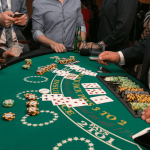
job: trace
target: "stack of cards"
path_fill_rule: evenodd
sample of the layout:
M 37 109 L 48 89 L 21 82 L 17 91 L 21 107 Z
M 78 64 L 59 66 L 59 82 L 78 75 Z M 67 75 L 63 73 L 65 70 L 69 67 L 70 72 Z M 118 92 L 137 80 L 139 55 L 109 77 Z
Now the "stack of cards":
M 70 97 L 63 97 L 62 94 L 43 94 L 42 97 L 42 101 L 52 101 L 52 103 L 54 106 L 61 105 L 66 105 L 68 108 L 73 107 L 88 106 L 88 103 L 83 99 L 73 99 Z
M 96 83 L 82 83 L 81 85 L 85 88 L 102 88 Z
M 106 92 L 102 89 L 85 89 L 88 94 L 91 95 L 97 95 L 106 94 Z
M 85 68 L 81 67 L 78 65 L 64 65 L 71 68 L 69 69 L 75 70 L 77 72 L 81 72 L 81 74 L 92 76 L 96 76 L 98 74 L 94 72 L 93 72 L 90 70 L 86 70 Z
M 78 75 L 70 73 L 68 72 L 70 71 L 59 70 L 57 69 L 53 71 L 53 73 L 57 73 L 57 76 L 62 76 L 67 79 L 74 80 L 78 77 Z
M 94 103 L 99 104 L 111 102 L 113 102 L 113 100 L 107 96 L 106 95 L 104 96 L 98 96 L 90 98 Z

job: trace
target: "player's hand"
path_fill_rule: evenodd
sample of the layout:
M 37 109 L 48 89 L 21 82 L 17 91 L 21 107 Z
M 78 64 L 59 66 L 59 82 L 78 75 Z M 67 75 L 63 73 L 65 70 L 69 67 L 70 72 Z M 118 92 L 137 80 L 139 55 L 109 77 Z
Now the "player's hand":
M 3 59 L 4 58 L 7 58 L 8 57 L 16 55 L 10 51 L 12 50 L 10 49 L 6 51 L 2 54 Z
M 60 53 L 67 52 L 66 47 L 62 44 L 54 42 L 53 41 L 50 45 L 50 47 L 54 50 L 55 50 L 56 53 Z
M 91 50 L 93 42 L 88 42 L 90 43 L 87 43 L 88 48 L 90 48 Z
M 16 25 L 25 26 L 27 22 L 27 17 L 25 13 L 24 15 L 23 15 L 20 17 L 16 17 L 17 19 L 15 22 Z M 15 14 L 18 14 L 20 12 L 15 12 Z
M 141 118 L 147 122 L 148 123 L 150 123 L 150 106 L 146 108 L 142 113 L 142 114 Z
M 79 49 L 88 49 L 88 47 L 86 41 L 82 41 L 80 45 Z
M 14 18 L 10 17 L 14 15 L 13 12 L 9 11 L 4 11 L 6 12 L 0 13 L 0 25 L 4 27 L 9 27 L 12 23 L 13 25 L 16 20 L 16 18 Z
M 106 52 L 101 53 L 98 57 L 98 63 L 100 63 L 104 65 L 108 66 L 108 63 L 118 63 L 120 60 L 120 55 L 116 52 L 104 51 Z

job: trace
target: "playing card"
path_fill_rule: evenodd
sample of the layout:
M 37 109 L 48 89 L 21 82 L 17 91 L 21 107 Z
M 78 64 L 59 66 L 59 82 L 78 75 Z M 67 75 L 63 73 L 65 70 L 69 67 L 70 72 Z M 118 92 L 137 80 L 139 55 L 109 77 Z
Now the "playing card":
M 73 99 L 70 97 L 62 97 L 60 98 L 56 98 L 52 99 L 52 102 L 54 106 L 59 105 L 65 105 L 66 103 L 64 102 L 68 100 L 69 101 Z
M 102 88 L 96 83 L 82 83 L 81 85 L 85 88 Z
M 59 98 L 64 96 L 61 94 L 43 94 L 42 97 L 42 101 L 50 101 L 55 98 Z
M 59 73 L 57 73 L 57 76 L 64 76 L 64 77 L 69 75 L 70 74 L 69 71 L 63 71 Z
M 91 95 L 97 95 L 106 94 L 106 92 L 102 89 L 85 89 L 88 94 Z
M 75 74 L 69 74 L 69 75 L 64 77 L 64 78 L 72 80 L 74 80 L 79 76 Z
M 68 108 L 73 107 L 87 106 L 88 106 L 88 103 L 83 99 L 74 99 L 70 100 L 67 100 L 65 101 L 66 105 Z
M 113 102 L 113 100 L 107 96 L 97 96 L 95 97 L 91 97 L 90 99 L 97 104 L 108 103 L 109 102 Z

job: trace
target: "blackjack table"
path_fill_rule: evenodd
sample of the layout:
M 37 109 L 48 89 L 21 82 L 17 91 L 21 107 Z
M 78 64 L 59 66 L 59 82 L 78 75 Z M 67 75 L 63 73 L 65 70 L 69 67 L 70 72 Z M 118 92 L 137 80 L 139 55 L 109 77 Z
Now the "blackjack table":
M 131 136 L 150 126 L 139 117 L 134 117 L 133 115 L 118 98 L 97 76 L 127 76 L 129 77 L 143 87 L 142 83 L 128 74 L 115 64 L 110 64 L 106 66 L 99 64 L 95 61 L 90 61 L 88 56 L 82 56 L 78 53 L 74 53 L 71 49 L 66 53 L 56 53 L 52 50 L 37 50 L 22 54 L 19 58 L 13 58 L 6 60 L 6 65 L 1 64 L 2 69 L 0 71 L 0 100 L 1 104 L 0 109 L 0 115 L 11 112 L 15 114 L 15 119 L 11 121 L 7 121 L 0 117 L 0 150 L 75 150 L 111 150 L 115 149 L 120 150 L 143 150 L 147 149 L 135 142 L 131 137 Z M 42 94 L 38 91 L 43 88 L 50 89 L 50 94 L 63 94 L 64 97 L 70 97 L 73 99 L 83 98 L 88 104 L 88 106 L 74 107 L 69 108 L 65 105 L 53 105 L 51 101 L 42 101 Z M 106 93 L 105 95 L 111 98 L 113 102 L 98 104 L 94 103 L 90 98 L 99 95 L 89 95 L 86 90 L 82 85 L 82 83 L 97 83 Z M 78 63 L 74 65 L 77 65 L 98 74 L 96 76 L 86 75 L 74 70 L 64 64 L 60 64 L 54 59 L 50 59 L 55 56 L 62 58 L 68 58 L 73 55 Z M 79 76 L 75 80 L 71 80 L 58 75 L 51 70 L 46 72 L 42 75 L 37 75 L 35 71 L 42 67 L 53 63 L 57 64 L 58 70 L 68 71 Z M 39 115 L 31 116 L 27 114 L 27 109 L 26 102 L 28 101 L 23 95 L 27 93 L 31 93 L 36 95 L 39 103 Z M 3 101 L 9 99 L 14 100 L 14 106 L 6 108 L 2 106 Z M 26 58 L 32 59 L 32 66 L 28 69 L 23 69 L 22 67 L 25 63 Z M 99 66 L 109 70 L 111 72 L 99 72 Z

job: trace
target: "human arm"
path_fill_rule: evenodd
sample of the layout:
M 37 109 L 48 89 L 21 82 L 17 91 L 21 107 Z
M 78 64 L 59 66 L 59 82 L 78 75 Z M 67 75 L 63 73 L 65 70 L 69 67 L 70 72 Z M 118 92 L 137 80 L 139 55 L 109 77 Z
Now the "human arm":
M 114 30 L 107 36 L 103 39 L 104 44 L 110 46 L 117 46 L 117 47 L 121 45 L 128 37 L 130 32 L 130 30 L 132 27 L 136 12 L 137 6 L 138 1 L 136 0 L 118 0 L 116 8 L 116 15 L 117 13 L 116 24 Z
M 15 54 L 11 52 L 11 49 L 10 49 L 6 51 L 2 49 L 0 49 L 0 56 L 2 56 L 4 58 L 11 57 L 9 56 L 14 56 Z
M 26 5 L 26 0 L 20 0 L 21 4 L 20 7 L 20 9 L 18 5 L 18 7 L 19 9 L 14 13 L 16 14 L 17 13 L 24 13 L 24 15 L 20 17 L 16 18 L 19 20 L 15 21 L 16 26 L 17 25 L 19 25 L 22 30 L 27 26 L 29 19 L 27 10 Z
M 80 6 L 77 13 L 78 14 L 77 17 L 77 27 L 80 26 L 81 26 L 81 36 L 83 41 L 86 41 L 86 29 L 85 24 L 83 18 L 83 16 L 81 10 L 81 1 L 80 3 L 79 7 Z
M 8 27 L 15 22 L 15 20 L 17 19 L 10 17 L 14 15 L 13 12 L 8 11 L 4 11 L 6 12 L 0 13 L 0 25 L 3 27 Z
M 146 48 L 146 44 L 147 45 L 150 38 L 150 34 L 149 37 L 149 38 L 140 43 L 137 44 L 129 48 L 125 49 L 121 51 L 120 50 L 120 55 L 118 52 L 114 52 L 106 51 L 102 53 L 98 56 L 98 62 L 104 64 L 104 65 L 108 65 L 108 63 L 119 63 L 120 61 L 124 61 L 126 66 L 133 64 L 131 65 L 135 64 L 133 65 L 140 63 L 142 63 L 144 57 L 144 53 Z M 123 55 L 123 59 L 125 60 L 121 60 L 121 54 Z
M 148 123 L 150 123 L 150 106 L 146 108 L 142 113 L 142 114 L 141 118 L 147 122 Z
M 44 15 L 44 8 L 40 5 L 38 1 L 34 1 L 32 5 L 33 10 L 32 19 L 32 33 L 34 40 L 38 42 L 47 47 L 51 47 L 53 49 L 57 52 L 66 52 L 66 49 L 64 45 L 60 43 L 58 43 L 48 38 L 44 33 L 45 25 L 43 17 Z

